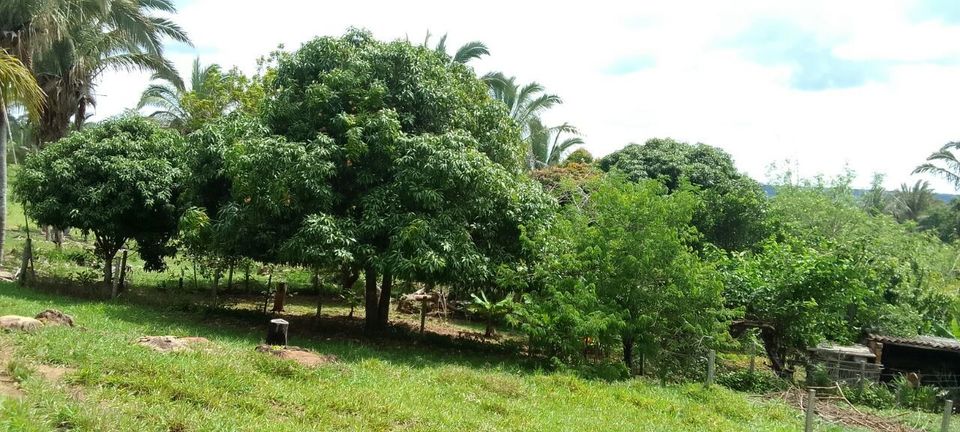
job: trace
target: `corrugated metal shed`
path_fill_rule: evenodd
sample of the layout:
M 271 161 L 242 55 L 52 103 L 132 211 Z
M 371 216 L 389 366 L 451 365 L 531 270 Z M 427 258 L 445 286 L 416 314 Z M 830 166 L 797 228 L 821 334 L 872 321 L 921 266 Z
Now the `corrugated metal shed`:
M 933 336 L 897 337 L 870 334 L 867 339 L 870 341 L 874 341 L 886 344 L 892 344 L 912 347 L 917 348 L 930 349 L 957 352 L 960 353 L 960 340 Z

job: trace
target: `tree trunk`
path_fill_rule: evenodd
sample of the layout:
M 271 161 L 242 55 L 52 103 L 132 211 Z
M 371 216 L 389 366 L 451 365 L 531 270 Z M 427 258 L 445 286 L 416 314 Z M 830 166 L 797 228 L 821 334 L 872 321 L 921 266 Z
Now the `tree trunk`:
M 370 333 L 377 331 L 378 313 L 378 301 L 377 278 L 376 270 L 371 266 L 365 267 L 365 330 Z
M 120 266 L 119 277 L 117 283 L 119 292 L 125 292 L 126 290 L 125 277 L 126 279 L 126 270 L 128 254 L 128 250 L 124 249 L 121 258 L 120 262 Z
M 377 324 L 380 329 L 385 329 L 389 321 L 389 310 L 393 279 L 391 272 L 389 270 L 385 270 L 382 276 L 381 288 L 378 309 Z
M 763 342 L 766 353 L 771 363 L 771 367 L 777 375 L 783 378 L 789 378 L 794 372 L 786 367 L 786 355 L 785 350 L 780 342 L 780 337 L 772 330 L 765 329 L 761 329 L 760 335 Z
M 249 293 L 250 283 L 250 265 L 249 261 L 248 261 L 245 267 L 244 293 Z
M 232 289 L 233 278 L 234 272 L 234 263 L 231 262 L 229 266 L 228 275 L 228 282 L 225 291 L 231 291 Z
M 286 282 L 280 282 L 277 287 L 277 289 L 274 298 L 274 305 L 272 311 L 275 312 L 283 312 L 285 307 L 285 299 L 287 291 L 287 286 Z
M 288 343 L 288 336 L 289 322 L 282 319 L 274 319 L 269 322 L 267 335 L 265 341 L 267 345 L 282 346 L 286 346 Z
M 493 315 L 492 313 L 488 313 L 486 323 L 485 338 L 489 338 L 493 336 L 494 324 Z
M 312 284 L 314 291 L 316 291 L 318 297 L 317 304 L 317 311 L 316 316 L 318 320 L 321 316 L 322 312 L 322 293 L 320 288 L 319 275 L 315 270 L 312 276 Z
M 4 100 L 0 97 L 0 269 L 2 267 L 5 243 L 5 235 L 7 207 L 7 165 L 6 161 L 7 147 L 7 141 L 9 133 L 9 129 L 8 116 Z
M 106 286 L 111 288 L 111 297 L 114 298 L 116 297 L 116 288 L 113 284 L 113 267 L 114 263 L 115 253 L 108 253 L 104 257 L 104 279 L 103 281 Z
M 212 298 L 215 303 L 218 301 L 218 290 L 219 280 L 221 276 L 221 273 L 218 267 L 214 272 L 212 285 L 211 289 L 212 291 Z
M 622 337 L 623 351 L 623 359 L 626 367 L 632 374 L 632 370 L 634 361 L 634 341 L 632 337 Z

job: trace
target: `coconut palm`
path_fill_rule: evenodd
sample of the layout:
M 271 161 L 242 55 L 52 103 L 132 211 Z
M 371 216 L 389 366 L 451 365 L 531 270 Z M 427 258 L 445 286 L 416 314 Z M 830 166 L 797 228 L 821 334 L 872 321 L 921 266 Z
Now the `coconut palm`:
M 433 49 L 437 52 L 449 56 L 451 64 L 457 63 L 462 64 L 467 64 L 472 60 L 477 59 L 490 54 L 488 47 L 483 42 L 477 41 L 470 41 L 459 47 L 455 53 L 451 56 L 447 51 L 446 42 L 448 34 L 444 34 Z M 429 41 L 432 35 L 428 30 L 422 46 L 426 48 L 430 48 Z
M 33 119 L 39 118 L 42 109 L 44 96 L 42 91 L 33 76 L 20 60 L 10 54 L 5 50 L 0 49 L 0 265 L 2 265 L 4 246 L 6 221 L 7 184 L 6 159 L 7 151 L 6 147 L 9 134 L 9 118 L 6 106 L 16 104 L 22 106 Z
M 960 142 L 949 142 L 943 146 L 937 151 L 928 156 L 926 163 L 919 166 L 912 172 L 915 174 L 932 174 L 943 178 L 952 183 L 956 189 L 960 190 L 960 161 L 954 151 L 960 148 Z
M 918 221 L 936 201 L 933 191 L 928 181 L 918 180 L 913 186 L 903 183 L 898 191 L 894 192 L 890 205 L 890 211 L 901 223 L 909 220 Z
M 117 69 L 150 71 L 178 81 L 174 68 L 163 56 L 163 41 L 167 39 L 188 43 L 188 38 L 181 28 L 169 20 L 153 13 L 172 13 L 176 11 L 171 0 L 16 0 L 0 2 L 0 46 L 13 46 L 15 55 L 25 62 L 48 96 L 47 105 L 40 120 L 37 137 L 40 143 L 53 141 L 65 135 L 73 117 L 75 126 L 79 127 L 87 117 L 86 109 L 95 104 L 95 82 L 103 72 Z
M 530 121 L 537 118 L 543 111 L 563 102 L 559 96 L 546 93 L 543 86 L 535 82 L 524 85 L 517 84 L 516 77 L 508 77 L 499 71 L 486 74 L 483 78 L 490 88 L 492 96 L 506 105 L 513 120 L 523 128 L 524 135 L 528 134 Z
M 158 77 L 163 81 L 150 84 L 144 91 L 138 104 L 137 109 L 148 107 L 154 110 L 149 116 L 170 127 L 186 132 L 191 129 L 191 124 L 196 123 L 195 118 L 204 114 L 196 111 L 183 103 L 188 93 L 197 99 L 211 102 L 204 108 L 211 115 L 222 114 L 230 110 L 234 102 L 226 98 L 221 97 L 218 92 L 226 77 L 222 74 L 219 66 L 215 64 L 202 66 L 198 58 L 193 61 L 191 72 L 189 90 L 177 86 L 175 82 Z
M 548 127 L 544 126 L 539 118 L 530 119 L 528 126 L 530 150 L 529 159 L 531 169 L 537 169 L 549 166 L 559 165 L 563 160 L 565 155 L 571 147 L 583 144 L 583 140 L 579 137 L 579 131 L 567 122 L 558 126 Z

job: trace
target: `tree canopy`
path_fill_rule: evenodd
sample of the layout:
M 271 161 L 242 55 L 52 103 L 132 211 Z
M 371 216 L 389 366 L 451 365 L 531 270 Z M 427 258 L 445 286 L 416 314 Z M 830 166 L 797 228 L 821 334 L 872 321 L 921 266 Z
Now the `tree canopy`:
M 694 217 L 694 224 L 710 243 L 727 250 L 742 250 L 750 248 L 769 234 L 764 215 L 766 204 L 765 193 L 756 181 L 737 171 L 730 155 L 720 149 L 703 144 L 689 144 L 667 139 L 652 139 L 642 145 L 631 144 L 601 159 L 598 166 L 605 171 L 619 170 L 633 180 L 648 179 L 658 180 L 672 191 L 679 189 L 686 182 L 700 189 L 703 200 Z
M 110 270 L 113 256 L 129 240 L 136 241 L 137 249 L 149 268 L 159 269 L 164 267 L 163 258 L 173 252 L 169 242 L 176 234 L 181 211 L 179 200 L 184 172 L 181 158 L 182 140 L 179 134 L 137 116 L 125 116 L 106 121 L 60 140 L 27 160 L 18 176 L 15 188 L 18 199 L 26 204 L 26 213 L 40 223 L 64 229 L 75 228 L 95 234 L 96 254 L 104 260 L 104 280 L 109 283 L 112 276 Z

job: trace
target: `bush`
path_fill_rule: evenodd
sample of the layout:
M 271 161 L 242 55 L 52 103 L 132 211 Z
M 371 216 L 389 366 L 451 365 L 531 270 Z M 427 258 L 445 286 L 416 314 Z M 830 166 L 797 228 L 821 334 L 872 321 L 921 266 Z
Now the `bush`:
M 771 373 L 763 372 L 754 372 L 752 373 L 748 370 L 741 370 L 719 375 L 717 379 L 717 383 L 734 390 L 753 393 L 767 393 L 785 390 L 789 385 L 787 382 Z
M 867 406 L 876 409 L 889 409 L 895 407 L 897 401 L 896 396 L 886 385 L 869 381 L 864 383 L 862 389 L 857 385 L 843 385 L 843 391 L 844 395 L 852 404 Z
M 902 374 L 893 381 L 893 385 L 897 402 L 902 407 L 932 412 L 938 412 L 940 408 L 940 401 L 945 393 L 933 386 L 922 386 L 914 387 Z

